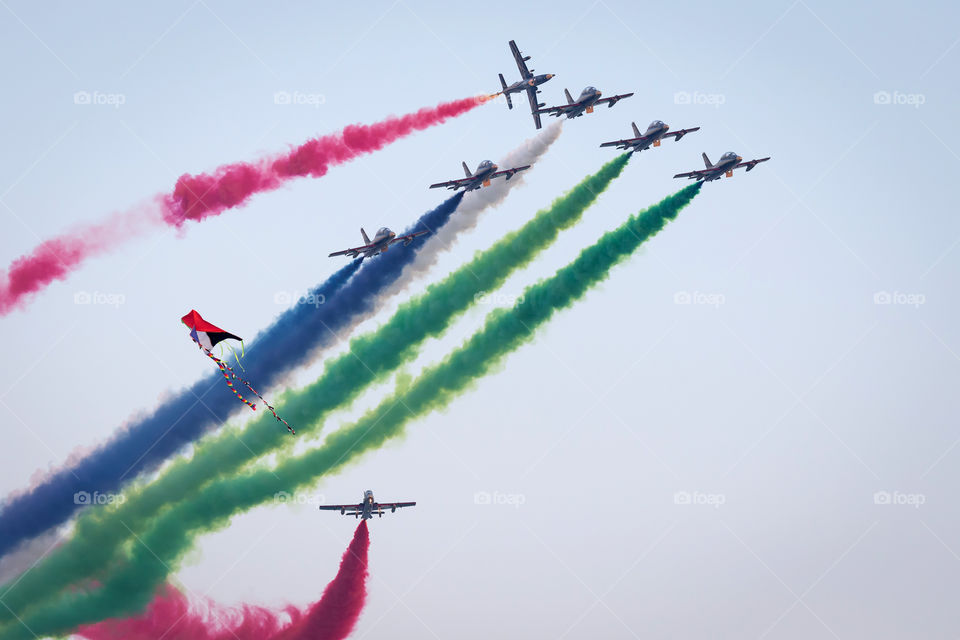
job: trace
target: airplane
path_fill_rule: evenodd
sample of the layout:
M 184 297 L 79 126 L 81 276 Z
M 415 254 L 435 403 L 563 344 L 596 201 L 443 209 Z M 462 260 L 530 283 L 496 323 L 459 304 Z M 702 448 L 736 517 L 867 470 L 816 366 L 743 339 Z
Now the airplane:
M 492 178 L 503 176 L 509 181 L 516 173 L 528 169 L 531 164 L 500 171 L 498 165 L 489 160 L 484 160 L 478 166 L 475 173 L 471 173 L 466 163 L 462 161 L 462 166 L 466 176 L 462 179 L 457 179 L 430 185 L 430 189 L 444 187 L 453 190 L 464 188 L 466 192 L 486 186 L 490 186 Z
M 566 105 L 538 109 L 537 113 L 548 113 L 556 117 L 564 115 L 569 119 L 581 116 L 585 113 L 592 113 L 596 105 L 607 103 L 609 108 L 613 106 L 620 100 L 630 97 L 635 93 L 617 95 L 607 98 L 601 98 L 602 92 L 592 86 L 587 86 L 575 102 L 568 90 L 563 89 L 567 100 Z
M 389 509 L 391 513 L 396 511 L 399 508 L 416 506 L 416 502 L 404 502 L 382 503 L 376 502 L 372 490 L 366 490 L 363 494 L 363 499 L 361 503 L 357 504 L 335 505 L 323 505 L 319 506 L 320 510 L 340 511 L 341 515 L 352 515 L 356 518 L 361 518 L 364 520 L 372 519 L 375 514 L 382 518 L 385 509 Z
M 540 116 L 537 109 L 546 105 L 538 103 L 537 94 L 541 92 L 537 87 L 553 78 L 555 74 L 549 74 L 533 75 L 533 69 L 528 69 L 526 63 L 530 56 L 523 56 L 516 45 L 515 41 L 511 40 L 509 46 L 518 66 L 522 79 L 510 85 L 506 84 L 503 74 L 498 74 L 502 89 L 501 93 L 505 96 L 509 109 L 513 108 L 511 94 L 526 91 L 532 114 L 537 130 L 542 127 Z
M 395 232 L 386 227 L 382 227 L 375 235 L 372 242 L 362 227 L 361 230 L 362 237 L 365 244 L 362 246 L 341 251 L 330 253 L 329 257 L 344 255 L 355 258 L 362 253 L 361 259 L 378 255 L 383 252 L 387 251 L 391 245 L 401 241 L 406 247 L 416 237 L 429 233 L 428 229 L 397 237 Z
M 635 137 L 621 140 L 602 143 L 600 147 L 616 146 L 617 148 L 639 152 L 652 147 L 659 147 L 663 138 L 674 137 L 677 142 L 685 135 L 692 132 L 698 131 L 700 127 L 668 132 L 670 127 L 661 120 L 654 120 L 642 135 L 635 122 L 631 123 Z
M 677 174 L 673 178 L 680 178 L 685 177 L 699 181 L 711 181 L 716 180 L 725 175 L 728 178 L 733 176 L 733 170 L 737 168 L 746 167 L 746 171 L 750 171 L 758 164 L 762 162 L 768 161 L 770 157 L 761 158 L 743 162 L 743 158 L 734 152 L 730 151 L 723 154 L 717 164 L 712 164 L 705 153 L 701 154 L 706 168 L 702 170 L 698 170 Z

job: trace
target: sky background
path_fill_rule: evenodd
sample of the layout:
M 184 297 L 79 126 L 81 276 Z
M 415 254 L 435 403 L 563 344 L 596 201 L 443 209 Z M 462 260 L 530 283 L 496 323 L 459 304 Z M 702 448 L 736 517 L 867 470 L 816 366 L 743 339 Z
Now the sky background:
M 605 0 L 581 3 L 252 3 L 176 0 L 154 6 L 108 1 L 35 3 L 1 0 L 0 137 L 0 263 L 6 265 L 45 238 L 130 208 L 172 187 L 178 176 L 288 148 L 318 134 L 498 88 L 497 74 L 518 78 L 506 41 L 515 39 L 538 73 L 556 73 L 541 95 L 550 106 L 588 86 L 636 96 L 573 122 L 505 203 L 484 217 L 413 291 L 455 269 L 614 155 L 599 146 L 655 119 L 701 131 L 638 155 L 578 225 L 500 291 L 504 301 L 557 269 L 626 217 L 683 186 L 671 175 L 701 167 L 700 152 L 774 158 L 750 173 L 709 184 L 675 223 L 448 409 L 411 424 L 406 437 L 321 482 L 301 500 L 357 501 L 367 487 L 381 500 L 417 500 L 418 507 L 372 522 L 370 599 L 353 637 L 952 638 L 960 634 L 960 518 L 956 508 L 960 341 L 956 295 L 960 226 L 949 189 L 960 169 L 960 128 L 956 121 L 960 10 L 952 3 L 786 1 L 660 5 Z M 191 307 L 233 332 L 250 338 L 287 307 L 275 300 L 306 291 L 343 264 L 326 253 L 357 243 L 360 226 L 402 228 L 446 197 L 426 185 L 460 176 L 460 161 L 496 160 L 535 132 L 522 98 L 517 109 L 493 103 L 313 179 L 301 179 L 214 219 L 132 241 L 45 290 L 25 309 L 1 318 L 0 423 L 3 433 L 0 496 L 28 486 L 33 477 L 105 440 L 127 420 L 210 372 L 178 320 Z M 319 598 L 352 534 L 355 523 L 304 504 L 260 507 L 200 540 L 175 577 L 184 590 L 228 604 L 303 605 Z M 477 307 L 426 349 L 410 373 L 441 357 L 479 327 L 490 307 Z M 393 386 L 379 385 L 327 423 L 327 430 L 358 416 Z M 74 104 L 77 91 L 123 95 L 122 106 Z M 322 96 L 317 105 L 277 105 L 278 90 Z M 121 305 L 74 304 L 83 292 L 123 296 Z M 481 491 L 523 504 L 476 504 Z M 375 328 L 407 293 L 360 329 Z M 294 377 L 303 384 L 321 373 L 321 364 Z

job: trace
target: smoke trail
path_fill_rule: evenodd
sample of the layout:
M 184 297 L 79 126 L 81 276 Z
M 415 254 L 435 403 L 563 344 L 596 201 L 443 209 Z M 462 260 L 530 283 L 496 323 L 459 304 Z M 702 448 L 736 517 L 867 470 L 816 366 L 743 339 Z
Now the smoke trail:
M 339 640 L 347 637 L 356 624 L 365 603 L 369 537 L 366 521 L 362 521 L 356 530 L 353 539 L 342 557 L 338 573 L 326 588 L 320 600 L 304 611 L 291 606 L 279 611 L 247 605 L 237 608 L 223 608 L 209 602 L 203 609 L 194 608 L 184 595 L 169 585 L 163 587 L 143 615 L 117 620 L 110 620 L 79 628 L 75 634 L 91 640 L 154 640 L 159 637 L 181 640 Z
M 106 221 L 85 226 L 42 243 L 28 254 L 14 260 L 6 271 L 0 271 L 0 316 L 24 306 L 30 298 L 55 280 L 63 280 L 87 259 L 114 249 L 129 239 L 142 234 L 152 226 L 170 225 L 180 227 L 188 220 L 199 221 L 245 203 L 256 193 L 277 189 L 291 179 L 305 176 L 320 177 L 326 174 L 329 168 L 382 148 L 398 139 L 465 113 L 488 100 L 486 95 L 444 103 L 401 116 L 393 116 L 372 125 L 351 125 L 336 133 L 309 140 L 284 154 L 275 155 L 252 162 L 223 165 L 212 172 L 192 176 L 186 173 L 178 179 L 172 193 L 155 197 L 150 206 L 112 217 Z
M 300 392 L 280 398 L 285 416 L 298 426 L 301 439 L 308 436 L 327 413 L 353 400 L 369 385 L 416 355 L 418 346 L 429 337 L 439 335 L 460 314 L 473 304 L 478 292 L 497 289 L 516 269 L 521 268 L 552 244 L 561 231 L 575 224 L 586 210 L 624 169 L 630 156 L 625 153 L 612 160 L 534 216 L 526 225 L 511 233 L 440 282 L 429 285 L 426 293 L 401 305 L 390 320 L 373 333 L 352 339 L 348 353 L 326 362 L 323 376 Z M 290 441 L 266 421 L 253 421 L 239 435 L 228 429 L 199 445 L 191 459 L 177 459 L 165 473 L 140 491 L 126 491 L 127 500 L 114 511 L 91 511 L 78 520 L 73 539 L 25 576 L 1 598 L 13 609 L 29 606 L 54 595 L 57 589 L 89 577 L 108 563 L 131 530 L 138 531 L 159 512 L 214 478 L 232 474 L 242 466 Z M 0 622 L 10 615 L 0 607 Z
M 67 233 L 43 242 L 31 252 L 13 261 L 7 271 L 0 271 L 0 316 L 8 314 L 14 309 L 24 307 L 31 297 L 54 281 L 63 279 L 87 258 L 113 249 L 129 239 L 142 235 L 152 228 L 163 225 L 160 202 L 158 201 L 141 205 L 127 212 L 114 214 L 103 222 L 76 228 Z
M 354 424 L 330 434 L 322 446 L 297 456 L 285 455 L 274 469 L 257 469 L 211 483 L 190 498 L 171 507 L 151 522 L 152 528 L 138 537 L 138 542 L 115 570 L 104 578 L 101 586 L 89 592 L 65 592 L 56 601 L 20 616 L 19 621 L 0 630 L 0 640 L 32 637 L 28 628 L 38 635 L 63 632 L 80 624 L 144 607 L 151 591 L 165 580 L 171 566 L 189 549 L 196 535 L 225 525 L 232 516 L 271 499 L 278 490 L 293 491 L 357 459 L 361 455 L 402 434 L 407 422 L 445 406 L 468 386 L 500 364 L 506 355 L 531 340 L 536 330 L 558 311 L 569 307 L 608 275 L 610 271 L 679 214 L 701 189 L 696 182 L 638 214 L 582 252 L 573 262 L 559 270 L 555 275 L 527 288 L 520 302 L 508 309 L 500 309 L 489 314 L 482 329 L 440 362 L 424 370 L 418 378 L 402 386 Z
M 114 492 L 139 473 L 150 470 L 243 408 L 225 386 L 218 370 L 167 401 L 150 415 L 138 420 L 81 460 L 58 471 L 35 487 L 11 500 L 0 512 L 0 555 L 7 553 L 23 541 L 65 521 L 82 506 L 73 497 L 79 492 Z M 379 294 L 390 288 L 404 267 L 429 240 L 430 234 L 414 239 L 407 248 L 398 247 L 360 265 L 360 261 L 350 261 L 304 299 L 324 304 L 295 304 L 255 339 L 244 360 L 246 371 L 262 391 L 276 383 L 288 372 L 310 359 L 311 353 L 335 340 L 340 333 L 370 315 Z M 439 229 L 448 221 L 463 197 L 462 192 L 449 198 L 434 209 L 422 215 L 410 230 Z M 277 431 L 277 426 L 259 423 L 264 430 Z
M 403 291 L 412 280 L 435 263 L 437 252 L 452 245 L 457 234 L 445 231 L 450 226 L 462 232 L 473 228 L 485 207 L 499 205 L 513 187 L 523 184 L 520 173 L 509 182 L 500 182 L 465 197 L 458 193 L 405 232 L 426 228 L 433 230 L 429 236 L 415 239 L 410 247 L 389 252 L 368 263 L 348 289 L 337 295 L 337 305 L 328 304 L 336 291 L 327 282 L 304 299 L 328 302 L 320 307 L 299 304 L 276 320 L 271 327 L 259 334 L 252 343 L 258 347 L 250 353 L 244 364 L 263 389 L 282 382 L 295 368 L 316 361 L 338 336 L 379 311 L 386 298 L 375 294 L 384 290 Z M 0 557 L 9 552 L 21 542 L 67 520 L 78 508 L 73 502 L 73 493 L 94 488 L 102 492 L 118 489 L 124 476 L 131 478 L 158 463 L 238 409 L 236 403 L 222 393 L 220 377 L 213 373 L 208 379 L 178 394 L 153 414 L 134 423 L 124 433 L 94 453 L 95 459 L 84 459 L 79 465 L 61 470 L 34 489 L 10 500 L 9 507 L 0 510 Z M 563 131 L 558 122 L 506 155 L 503 167 L 535 163 Z M 332 278 L 342 286 L 355 267 L 349 265 Z M 143 446 L 132 446 L 131 440 L 142 441 L 148 439 L 152 442 Z M 452 207 L 456 207 L 458 215 L 451 217 Z M 458 204 L 461 198 L 471 205 Z
M 179 178 L 172 194 L 166 197 L 164 217 L 168 224 L 180 226 L 187 220 L 199 221 L 211 216 L 218 215 L 227 209 L 243 205 L 253 194 L 277 189 L 290 179 L 304 176 L 323 177 L 331 166 L 344 163 L 364 154 L 371 153 L 415 131 L 424 129 L 465 113 L 486 101 L 487 97 L 479 96 L 446 103 L 399 117 L 393 117 L 372 125 L 351 125 L 337 133 L 310 140 L 285 154 L 251 163 L 244 162 L 221 166 L 213 172 L 193 176 L 186 174 Z
M 524 183 L 525 172 L 520 172 L 510 180 L 496 180 L 488 187 L 473 191 L 466 195 L 458 210 L 458 214 L 450 223 L 436 233 L 428 251 L 421 252 L 413 263 L 407 267 L 402 277 L 411 278 L 421 275 L 430 269 L 437 262 L 438 254 L 451 248 L 461 234 L 474 229 L 479 221 L 479 214 L 488 208 L 497 206 L 505 200 L 510 191 Z M 525 141 L 521 146 L 505 155 L 498 164 L 502 169 L 526 165 L 534 165 L 557 139 L 562 131 L 563 120 L 550 124 L 539 134 Z

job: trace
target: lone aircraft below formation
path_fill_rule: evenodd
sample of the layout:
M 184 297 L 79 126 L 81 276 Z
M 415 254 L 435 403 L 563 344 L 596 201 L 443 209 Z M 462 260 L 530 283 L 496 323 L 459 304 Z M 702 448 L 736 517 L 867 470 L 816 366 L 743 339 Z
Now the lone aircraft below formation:
M 381 517 L 387 508 L 391 513 L 396 511 L 399 508 L 416 506 L 416 502 L 403 502 L 381 503 L 376 502 L 372 490 L 366 490 L 363 495 L 363 499 L 361 503 L 357 504 L 333 505 L 323 505 L 319 506 L 320 510 L 336 511 L 339 510 L 342 515 L 350 515 L 365 520 L 372 519 L 374 515 Z

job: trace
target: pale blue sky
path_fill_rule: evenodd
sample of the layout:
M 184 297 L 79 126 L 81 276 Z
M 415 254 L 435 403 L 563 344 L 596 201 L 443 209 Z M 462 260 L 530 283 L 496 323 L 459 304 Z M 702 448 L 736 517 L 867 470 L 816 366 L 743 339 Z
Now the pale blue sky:
M 507 295 L 552 272 L 628 215 L 682 186 L 670 178 L 728 150 L 773 160 L 732 180 L 711 184 L 663 234 L 448 410 L 412 424 L 408 437 L 317 486 L 328 501 L 351 501 L 371 487 L 381 499 L 416 499 L 419 507 L 372 524 L 371 599 L 354 637 L 686 637 L 849 638 L 956 637 L 960 526 L 956 508 L 960 332 L 956 294 L 960 231 L 951 189 L 960 165 L 960 127 L 956 124 L 959 12 L 953 3 L 819 2 L 641 4 L 628 2 L 459 4 L 406 2 L 253 4 L 197 0 L 148 7 L 118 2 L 4 2 L 0 7 L 3 101 L 0 262 L 5 265 L 45 238 L 168 190 L 179 175 L 277 150 L 344 126 L 498 88 L 497 74 L 518 75 L 505 43 L 515 38 L 539 73 L 557 73 L 541 94 L 550 105 L 588 85 L 635 97 L 572 122 L 520 188 L 433 270 L 435 280 L 524 220 L 613 154 L 598 146 L 654 119 L 702 131 L 637 156 L 579 226 L 503 289 Z M 496 159 L 534 132 L 529 114 L 494 103 L 314 180 L 301 180 L 214 220 L 132 242 L 44 291 L 27 309 L 0 319 L 7 340 L 0 377 L 4 461 L 0 494 L 23 488 L 33 474 L 105 439 L 126 419 L 210 371 L 177 321 L 191 306 L 240 335 L 251 336 L 277 316 L 276 292 L 304 291 L 342 264 L 325 255 L 358 240 L 358 227 L 403 226 L 442 198 L 426 185 L 458 176 L 460 160 Z M 318 598 L 353 530 L 353 522 L 290 506 L 258 509 L 201 542 L 178 575 L 184 586 L 227 603 L 304 604 Z M 436 359 L 478 327 L 486 309 L 476 309 L 426 350 L 420 366 Z M 123 94 L 122 107 L 74 104 L 76 91 Z M 122 294 L 120 307 L 74 305 L 77 292 Z M 522 494 L 523 506 L 476 505 L 475 492 Z M 323 105 L 276 105 L 277 90 L 322 95 Z M 924 497 L 920 507 L 874 504 L 877 491 Z M 674 504 L 677 491 L 723 497 L 720 507 Z M 674 304 L 678 291 L 723 297 L 720 307 Z M 874 304 L 876 292 L 921 295 L 921 306 Z M 722 105 L 676 103 L 677 92 L 722 97 Z M 386 387 L 374 390 L 329 426 L 369 408 Z M 877 91 L 916 103 L 877 104 Z

